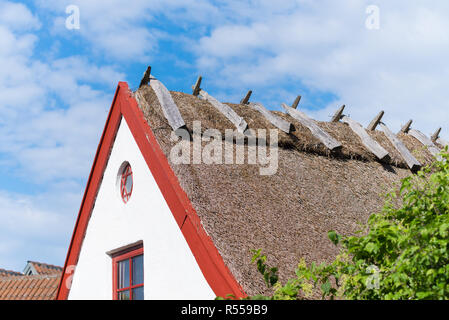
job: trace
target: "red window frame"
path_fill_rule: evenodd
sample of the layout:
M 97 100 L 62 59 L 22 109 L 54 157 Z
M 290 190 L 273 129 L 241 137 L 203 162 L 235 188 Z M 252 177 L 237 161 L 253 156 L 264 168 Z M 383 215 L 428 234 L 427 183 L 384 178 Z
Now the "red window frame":
M 122 199 L 125 204 L 128 202 L 132 194 L 133 188 L 133 173 L 130 164 L 128 163 L 124 169 L 121 178 L 120 190 Z M 126 182 L 129 176 L 132 180 L 130 193 L 126 189 Z
M 137 257 L 135 256 L 143 255 L 143 247 L 141 244 L 140 246 L 127 249 L 123 251 L 117 253 L 112 257 L 113 271 L 113 300 L 118 300 L 118 293 L 124 291 L 129 290 L 130 294 L 130 300 L 133 300 L 132 295 L 132 290 L 139 287 L 143 287 L 145 280 L 142 284 L 133 285 L 132 278 L 132 258 Z M 125 260 L 129 260 L 129 287 L 118 289 L 118 263 Z

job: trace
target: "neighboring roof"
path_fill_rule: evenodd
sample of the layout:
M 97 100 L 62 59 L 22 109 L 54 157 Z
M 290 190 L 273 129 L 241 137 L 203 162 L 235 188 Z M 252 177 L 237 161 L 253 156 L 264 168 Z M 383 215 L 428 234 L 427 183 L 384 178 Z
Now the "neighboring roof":
M 55 274 L 59 275 L 62 271 L 62 267 L 57 266 L 40 262 L 28 261 L 27 265 L 24 270 L 24 274 L 29 275 L 30 273 L 34 275 L 48 275 Z
M 218 250 L 228 268 L 247 294 L 252 295 L 266 292 L 264 281 L 251 262 L 251 249 L 261 249 L 267 254 L 270 264 L 279 267 L 281 280 L 285 281 L 292 276 L 299 260 L 304 257 L 307 262 L 330 261 L 337 253 L 337 248 L 327 239 L 327 231 L 334 230 L 343 235 L 355 234 L 361 223 L 366 222 L 370 215 L 381 210 L 383 203 L 382 195 L 410 173 L 400 155 L 380 130 L 369 134 L 390 153 L 390 160 L 381 164 L 362 144 L 359 138 L 343 123 L 315 122 L 323 129 L 344 145 L 340 152 L 330 152 L 297 121 L 284 113 L 272 112 L 294 124 L 296 130 L 289 135 L 278 129 L 279 143 L 279 167 L 276 174 L 269 176 L 261 176 L 257 165 L 240 165 L 172 164 L 169 157 L 171 148 L 176 144 L 170 139 L 172 129 L 165 117 L 156 95 L 150 86 L 143 86 L 136 93 L 142 111 L 159 144 L 200 219 L 202 225 Z M 219 130 L 224 137 L 224 129 L 236 129 L 233 125 L 208 102 L 186 93 L 171 92 L 189 131 L 192 132 L 192 120 L 201 120 L 202 132 L 210 128 Z M 277 129 L 257 111 L 245 105 L 227 104 L 254 129 Z M 399 135 L 409 149 L 424 165 L 434 159 L 418 140 L 408 135 Z
M 1 269 L 0 270 L 0 300 L 52 300 L 56 298 L 57 289 L 62 273 L 62 268 L 57 266 L 38 262 L 28 261 L 23 273 Z
M 0 267 L 0 277 L 11 276 L 18 276 L 23 275 L 22 273 L 14 271 L 2 269 Z
M 22 276 L 0 277 L 0 300 L 54 300 L 56 297 L 57 290 L 60 279 L 60 275 L 52 274 L 54 275 L 42 275 Z

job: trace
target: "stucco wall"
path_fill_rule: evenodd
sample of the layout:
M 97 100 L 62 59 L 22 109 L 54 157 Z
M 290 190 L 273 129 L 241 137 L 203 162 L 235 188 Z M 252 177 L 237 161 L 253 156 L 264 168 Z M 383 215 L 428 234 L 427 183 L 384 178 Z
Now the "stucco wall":
M 92 214 L 88 226 L 78 262 L 72 281 L 69 299 L 112 299 L 112 262 L 106 252 L 143 239 L 144 251 L 144 278 L 145 286 L 144 293 L 145 299 L 213 299 L 215 295 L 208 285 L 170 211 L 124 119 L 122 119 Z M 117 178 L 120 167 L 124 161 L 128 161 L 132 167 L 134 184 L 132 196 L 126 205 L 121 200 Z

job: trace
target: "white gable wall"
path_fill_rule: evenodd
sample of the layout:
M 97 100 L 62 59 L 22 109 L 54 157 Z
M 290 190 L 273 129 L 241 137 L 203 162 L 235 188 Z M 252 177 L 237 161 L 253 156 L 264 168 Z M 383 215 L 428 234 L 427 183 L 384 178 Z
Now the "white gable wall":
M 215 295 L 207 283 L 192 254 L 139 149 L 124 118 L 123 117 L 109 159 L 88 226 L 72 282 L 69 299 L 112 299 L 112 260 L 105 252 L 142 240 L 144 249 L 144 299 L 214 299 Z M 118 170 L 124 161 L 129 161 L 133 172 L 133 188 L 132 195 L 128 203 L 124 204 L 121 198 L 117 181 Z

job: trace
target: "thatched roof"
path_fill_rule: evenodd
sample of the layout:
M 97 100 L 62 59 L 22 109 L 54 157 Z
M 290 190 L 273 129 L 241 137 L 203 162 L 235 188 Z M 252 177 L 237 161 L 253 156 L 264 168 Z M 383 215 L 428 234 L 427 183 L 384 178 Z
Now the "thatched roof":
M 265 292 L 265 284 L 252 263 L 250 249 L 262 248 L 269 258 L 269 263 L 279 267 L 281 280 L 294 276 L 294 270 L 301 257 L 310 262 L 330 261 L 337 252 L 336 247 L 327 239 L 327 231 L 334 230 L 345 235 L 352 234 L 359 229 L 359 223 L 366 222 L 369 215 L 380 210 L 383 205 L 383 196 L 402 178 L 408 176 L 410 172 L 399 154 L 380 130 L 370 134 L 391 154 L 387 163 L 380 163 L 362 144 L 358 136 L 344 123 L 317 122 L 320 127 L 343 144 L 343 148 L 337 152 L 330 152 L 308 130 L 290 116 L 280 112 L 272 112 L 293 124 L 296 130 L 289 135 L 279 130 L 279 166 L 276 174 L 269 176 L 261 176 L 257 165 L 242 165 L 170 164 L 198 214 L 206 231 L 212 239 L 228 267 L 247 293 L 251 295 Z M 203 131 L 209 128 L 219 129 L 224 136 L 224 129 L 236 129 L 228 120 L 209 103 L 189 94 L 177 92 L 171 92 L 188 129 L 192 130 L 192 121 L 200 119 Z M 141 108 L 163 151 L 169 160 L 170 151 L 175 143 L 170 140 L 172 130 L 164 116 L 157 98 L 150 86 L 142 86 L 136 93 Z M 245 105 L 229 104 L 248 124 L 251 129 L 277 129 L 262 114 Z M 422 144 L 412 137 L 405 135 L 398 136 L 422 163 L 430 162 L 432 157 Z

